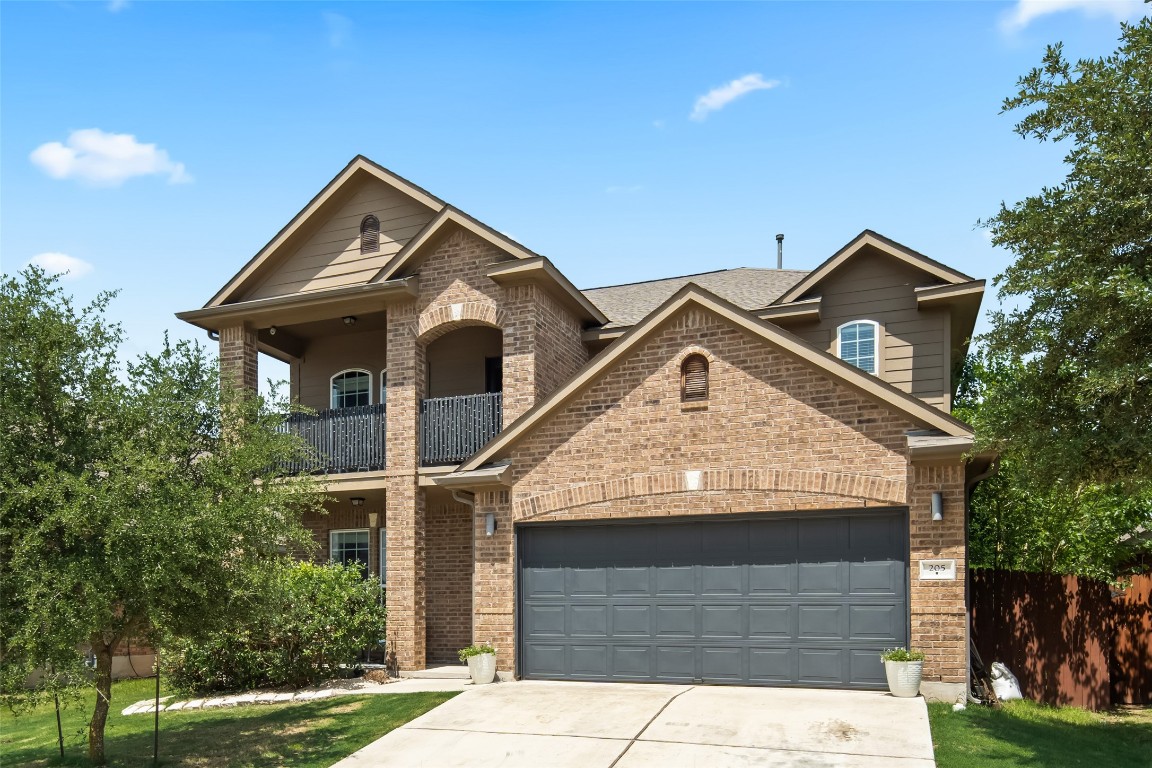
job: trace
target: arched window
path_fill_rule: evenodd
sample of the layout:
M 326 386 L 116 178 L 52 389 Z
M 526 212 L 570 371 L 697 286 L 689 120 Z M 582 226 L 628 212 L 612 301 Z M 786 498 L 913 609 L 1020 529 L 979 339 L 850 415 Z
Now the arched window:
M 839 327 L 837 331 L 837 356 L 844 361 L 872 374 L 876 374 L 878 369 L 877 360 L 878 323 L 868 320 L 860 320 L 847 323 Z
M 349 370 L 337 374 L 331 378 L 331 408 L 342 408 L 370 405 L 371 377 L 369 371 L 359 370 Z
M 708 361 L 702 354 L 692 354 L 685 358 L 681 366 L 681 395 L 684 402 L 708 400 L 708 376 L 709 366 Z
M 367 215 L 362 221 L 360 227 L 360 254 L 379 252 L 379 243 L 380 223 L 378 218 L 373 215 Z

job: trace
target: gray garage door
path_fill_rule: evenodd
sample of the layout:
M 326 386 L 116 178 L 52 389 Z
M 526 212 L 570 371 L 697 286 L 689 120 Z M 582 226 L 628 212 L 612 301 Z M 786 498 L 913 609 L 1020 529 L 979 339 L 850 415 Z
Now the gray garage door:
M 906 555 L 908 548 L 905 510 L 859 510 L 805 515 L 640 523 L 519 526 L 519 654 L 522 677 L 538 679 L 691 682 L 855 688 L 884 688 L 880 650 L 906 644 L 908 629 Z

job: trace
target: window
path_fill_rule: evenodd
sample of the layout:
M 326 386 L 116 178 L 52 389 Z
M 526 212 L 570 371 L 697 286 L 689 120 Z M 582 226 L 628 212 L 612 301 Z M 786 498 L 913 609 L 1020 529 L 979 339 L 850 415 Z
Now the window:
M 362 221 L 360 227 L 360 254 L 379 252 L 379 241 L 380 223 L 378 218 L 373 215 L 368 215 Z
M 877 348 L 878 324 L 873 321 L 863 320 L 850 322 L 839 327 L 837 335 L 837 354 L 842 360 L 872 374 L 877 374 Z
M 334 376 L 331 381 L 332 387 L 331 408 L 342 408 L 370 405 L 371 375 L 366 371 L 356 370 L 342 372 Z
M 386 405 L 387 399 L 387 369 L 381 371 L 380 376 L 380 389 L 378 403 L 382 405 Z
M 330 532 L 330 558 L 332 562 L 347 565 L 354 563 L 358 565 L 363 576 L 367 578 L 369 571 L 370 535 L 367 529 L 335 531 Z
M 502 392 L 502 369 L 503 357 L 485 357 L 485 393 L 495 393 Z
M 707 360 L 702 354 L 691 354 L 683 362 L 681 368 L 681 389 L 682 401 L 686 402 L 708 400 L 708 371 L 709 365 Z

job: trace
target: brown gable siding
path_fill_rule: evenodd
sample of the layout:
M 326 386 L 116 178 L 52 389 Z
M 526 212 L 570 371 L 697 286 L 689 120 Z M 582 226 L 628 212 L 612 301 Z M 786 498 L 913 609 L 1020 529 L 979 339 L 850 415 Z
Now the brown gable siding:
M 373 180 L 362 183 L 336 213 L 320 224 L 309 238 L 286 258 L 252 290 L 243 296 L 243 301 L 347 286 L 366 283 L 413 237 L 425 227 L 434 215 L 432 211 L 382 181 Z M 375 214 L 380 220 L 380 246 L 377 252 L 360 254 L 360 223 L 367 214 Z
M 850 320 L 865 319 L 877 321 L 881 326 L 879 375 L 882 379 L 938 408 L 949 410 L 950 379 L 949 356 L 949 317 L 946 309 L 918 310 L 915 288 L 938 281 L 917 269 L 894 258 L 874 251 L 866 251 L 859 254 L 822 281 L 817 291 L 821 296 L 820 319 L 817 323 L 788 324 L 789 330 L 821 349 L 836 354 L 836 328 Z

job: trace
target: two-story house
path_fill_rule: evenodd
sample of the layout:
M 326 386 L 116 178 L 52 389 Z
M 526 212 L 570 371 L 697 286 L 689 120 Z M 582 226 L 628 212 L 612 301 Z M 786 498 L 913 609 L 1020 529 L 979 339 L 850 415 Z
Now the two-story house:
M 989 462 L 971 458 L 972 431 L 948 412 L 985 284 L 873 232 L 864 231 L 814 270 L 736 269 L 579 291 L 550 261 L 365 158 L 357 156 L 202 308 L 177 315 L 219 339 L 222 377 L 256 388 L 258 352 L 290 364 L 292 397 L 317 412 L 287 424 L 316 446 L 317 461 L 297 471 L 324 472 L 333 501 L 327 515 L 309 521 L 326 558 L 360 562 L 386 583 L 388 652 L 402 671 L 448 661 L 473 640 L 496 644 L 500 669 L 523 678 L 690 682 L 883 688 L 881 649 L 909 644 L 926 651 L 925 689 L 949 697 L 965 689 L 968 672 L 965 536 L 968 491 Z

